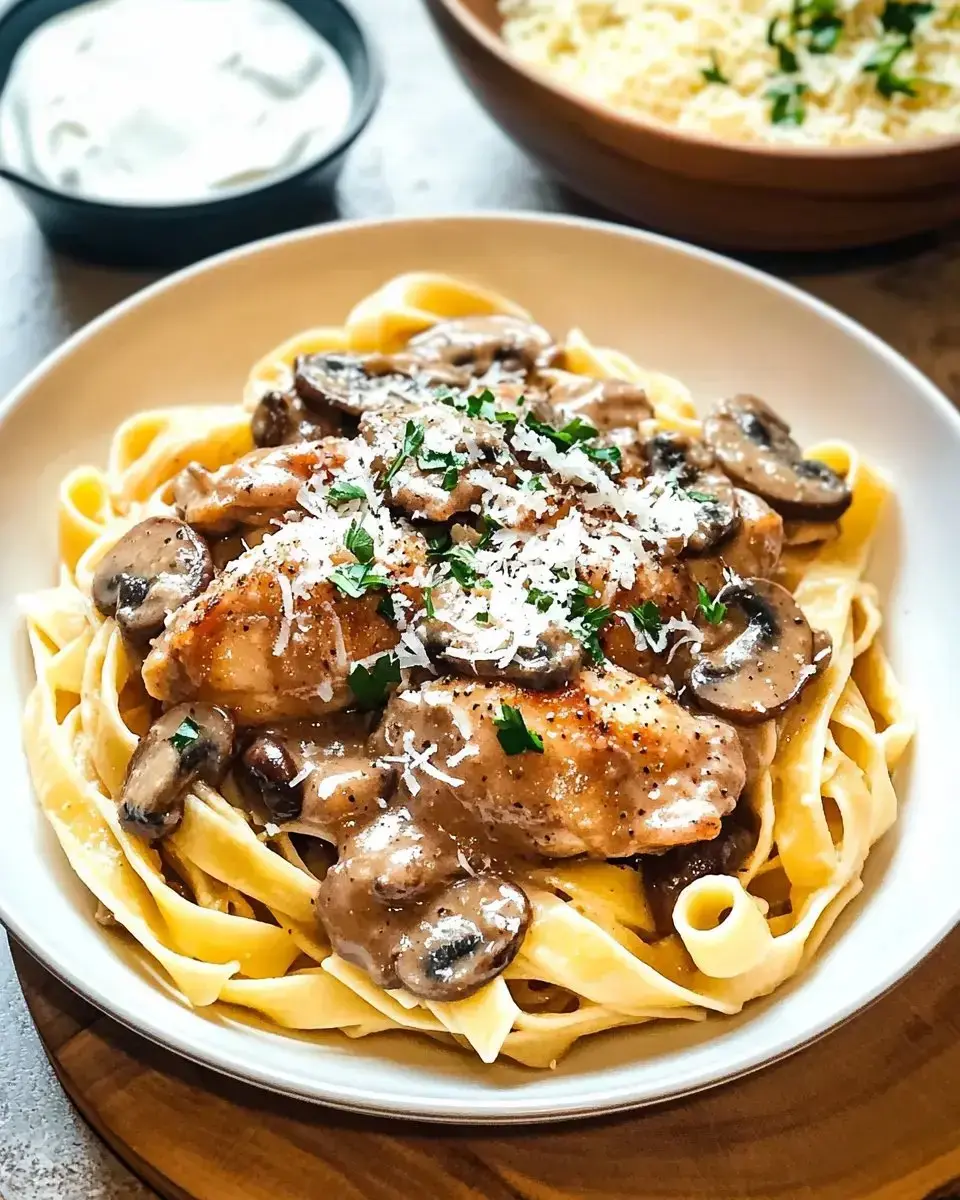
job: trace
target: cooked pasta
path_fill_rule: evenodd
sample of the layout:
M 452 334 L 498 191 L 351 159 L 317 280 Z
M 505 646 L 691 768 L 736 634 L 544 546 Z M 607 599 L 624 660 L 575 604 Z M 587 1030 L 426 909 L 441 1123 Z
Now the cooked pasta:
M 878 639 L 882 611 L 863 571 L 888 484 L 851 446 L 825 442 L 800 459 L 784 425 L 758 400 L 739 396 L 701 422 L 685 386 L 571 330 L 559 345 L 507 299 L 447 277 L 417 273 L 394 279 L 355 307 L 342 327 L 307 330 L 259 359 L 237 406 L 173 408 L 135 414 L 115 432 L 106 469 L 78 467 L 61 484 L 59 582 L 25 601 L 37 679 L 25 715 L 25 739 L 38 801 L 103 918 L 137 940 L 191 1004 L 251 1011 L 281 1029 L 421 1033 L 495 1060 L 548 1068 L 584 1035 L 643 1022 L 733 1013 L 801 969 L 856 894 L 867 852 L 897 816 L 891 775 L 912 734 L 905 702 Z

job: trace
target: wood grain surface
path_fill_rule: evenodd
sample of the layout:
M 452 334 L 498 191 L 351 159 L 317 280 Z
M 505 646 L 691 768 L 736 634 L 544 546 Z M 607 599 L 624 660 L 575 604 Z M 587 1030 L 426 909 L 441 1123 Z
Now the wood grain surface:
M 132 1169 L 166 1198 L 193 1200 L 579 1200 L 960 1200 L 960 929 L 907 980 L 855 1020 L 796 1056 L 745 1079 L 680 1102 L 618 1117 L 542 1128 L 484 1130 L 399 1123 L 359 1117 L 268 1095 L 185 1062 L 114 1023 L 60 984 L 19 947 L 13 953 L 27 1003 L 61 1082 L 87 1119 Z

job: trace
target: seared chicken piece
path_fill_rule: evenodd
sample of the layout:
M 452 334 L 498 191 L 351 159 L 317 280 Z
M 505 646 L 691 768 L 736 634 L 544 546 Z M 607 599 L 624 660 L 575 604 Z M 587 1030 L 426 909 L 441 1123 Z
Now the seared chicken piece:
M 406 731 L 412 731 L 412 747 L 420 752 L 435 744 L 434 763 L 463 783 L 456 787 L 424 771 L 418 774 L 417 810 L 434 809 L 441 825 L 452 807 L 467 813 L 504 852 L 562 857 L 586 854 L 595 858 L 621 857 L 711 838 L 721 830 L 721 818 L 733 809 L 745 781 L 744 761 L 735 730 L 723 721 L 689 713 L 645 681 L 613 667 L 604 672 L 583 671 L 574 685 L 556 693 L 533 693 L 507 683 L 429 681 L 420 688 L 394 694 L 374 742 L 385 757 L 403 752 Z M 543 737 L 543 754 L 531 749 L 509 755 L 499 740 L 496 723 L 504 704 L 520 710 L 528 728 Z M 472 746 L 477 752 L 447 765 L 447 760 Z
M 321 572 L 312 571 L 306 584 L 300 572 L 311 570 L 308 556 L 299 548 L 298 537 L 323 536 L 326 523 L 308 517 L 241 555 L 194 601 L 178 609 L 148 655 L 141 672 L 149 694 L 167 703 L 201 698 L 231 708 L 243 724 L 258 724 L 285 718 L 314 716 L 344 708 L 354 700 L 346 680 L 353 663 L 393 648 L 399 639 L 395 626 L 377 611 L 385 593 L 375 589 L 356 599 L 346 595 Z M 411 569 L 426 557 L 423 540 L 410 535 L 398 551 Z M 353 563 L 352 555 L 341 549 L 335 551 L 346 566 Z
M 318 442 L 305 442 L 257 450 L 243 456 L 230 465 L 213 472 L 195 464 L 189 466 L 174 480 L 174 498 L 178 512 L 188 524 L 204 534 L 226 534 L 240 525 L 261 525 L 298 507 L 297 497 L 304 483 L 315 476 L 332 479 L 334 474 L 344 463 L 348 442 L 342 439 L 328 438 Z

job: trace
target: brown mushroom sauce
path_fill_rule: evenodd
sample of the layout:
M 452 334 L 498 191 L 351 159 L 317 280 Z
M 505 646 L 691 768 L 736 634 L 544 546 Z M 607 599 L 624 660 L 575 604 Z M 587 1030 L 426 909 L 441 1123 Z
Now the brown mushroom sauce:
M 232 716 L 216 704 L 181 704 L 158 717 L 132 758 L 120 802 L 123 825 L 149 840 L 160 839 L 180 822 L 186 790 L 198 779 L 218 784 L 232 761 L 233 797 L 256 827 L 336 849 L 304 857 L 318 874 L 317 915 L 336 951 L 382 985 L 438 1001 L 467 997 L 502 972 L 519 951 L 532 915 L 523 880 L 550 858 L 583 857 L 638 864 L 661 936 L 670 935 L 674 902 L 684 886 L 705 873 L 737 871 L 757 839 L 739 793 L 764 764 L 765 733 L 830 659 L 830 637 L 811 629 L 789 593 L 775 581 L 786 516 L 798 541 L 806 528 L 829 531 L 851 500 L 845 483 L 823 464 L 804 460 L 785 423 L 753 396 L 722 402 L 705 421 L 703 441 L 649 430 L 653 409 L 642 389 L 622 381 L 589 381 L 563 370 L 563 353 L 546 331 L 517 317 L 489 316 L 444 322 L 417 336 L 396 355 L 319 354 L 298 360 L 291 392 L 264 395 L 252 418 L 254 441 L 261 449 L 362 435 L 436 403 L 439 393 L 499 386 L 514 405 L 525 395 L 541 420 L 591 422 L 602 445 L 634 448 L 618 457 L 621 471 L 684 493 L 699 503 L 695 531 L 661 540 L 647 575 L 622 604 L 653 605 L 649 640 L 607 636 L 590 644 L 559 615 L 535 647 L 504 663 L 475 663 L 472 682 L 447 683 L 463 670 L 443 620 L 421 609 L 417 629 L 433 669 L 408 671 L 385 716 L 356 712 L 249 727 L 235 737 Z M 140 644 L 158 635 L 167 613 L 199 594 L 214 575 L 201 535 L 179 520 L 154 518 L 131 531 L 102 563 L 93 585 L 96 604 Z M 476 547 L 484 527 L 455 514 L 455 502 L 439 509 L 455 544 Z M 670 618 L 695 619 L 698 634 L 670 655 L 657 630 Z M 502 461 L 512 431 L 492 423 L 490 463 Z M 180 508 L 188 518 L 198 502 L 194 476 L 179 485 Z M 412 776 L 408 762 L 433 755 L 429 775 Z M 221 533 L 230 526 L 219 512 L 196 523 Z M 386 501 L 404 513 L 400 489 Z

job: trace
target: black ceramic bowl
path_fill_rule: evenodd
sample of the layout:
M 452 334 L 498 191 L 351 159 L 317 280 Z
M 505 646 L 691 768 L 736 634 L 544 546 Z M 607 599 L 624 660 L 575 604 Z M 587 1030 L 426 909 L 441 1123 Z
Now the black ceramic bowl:
M 216 198 L 171 205 L 100 202 L 65 193 L 11 171 L 0 162 L 0 175 L 11 183 L 52 245 L 66 252 L 92 261 L 129 266 L 176 266 L 271 233 L 312 223 L 332 213 L 332 188 L 340 172 L 346 152 L 368 122 L 379 98 L 382 84 L 378 60 L 356 16 L 339 0 L 285 0 L 306 22 L 326 38 L 344 62 L 353 84 L 353 105 L 349 123 L 334 144 L 319 157 L 292 172 Z M 20 0 L 0 18 L 0 93 L 5 86 L 14 57 L 26 38 L 41 24 L 85 0 Z

